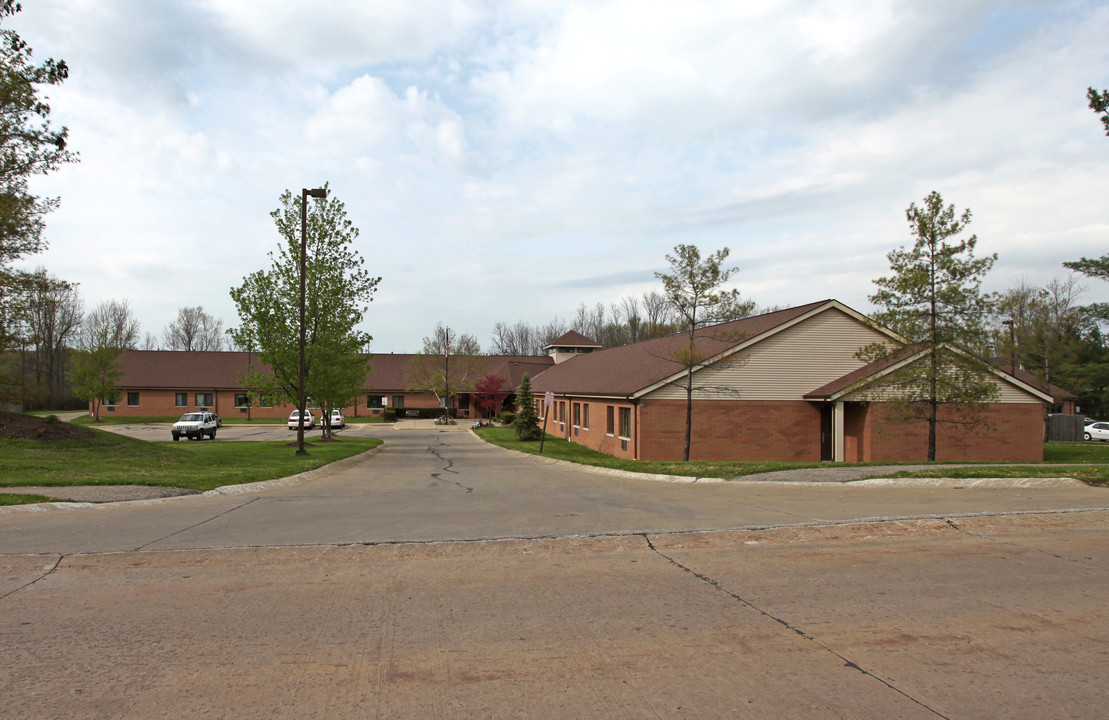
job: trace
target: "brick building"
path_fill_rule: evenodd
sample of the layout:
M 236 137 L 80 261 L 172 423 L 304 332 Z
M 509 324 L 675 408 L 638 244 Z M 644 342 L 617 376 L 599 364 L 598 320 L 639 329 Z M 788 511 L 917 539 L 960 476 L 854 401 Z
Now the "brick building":
M 101 407 L 102 413 L 138 417 L 171 417 L 202 408 L 212 410 L 224 417 L 288 417 L 295 405 L 268 401 L 264 396 L 252 405 L 240 378 L 246 376 L 250 366 L 263 373 L 269 372 L 255 354 L 244 352 L 133 351 L 122 352 L 117 363 L 122 372 L 115 396 Z M 440 407 L 440 400 L 434 393 L 409 390 L 409 375 L 413 362 L 422 356 L 407 354 L 379 354 L 367 356 L 369 372 L 362 392 L 343 413 L 352 417 L 381 415 L 385 408 L 415 409 Z M 553 365 L 553 359 L 545 356 L 474 356 L 467 368 L 471 380 L 491 374 L 501 378 L 506 392 L 518 386 L 524 373 L 537 374 Z M 477 418 L 479 414 L 470 392 L 452 393 L 451 404 L 460 418 Z
M 925 424 L 895 424 L 884 417 L 885 406 L 876 390 L 893 365 L 866 364 L 854 357 L 860 348 L 876 341 L 902 347 L 903 339 L 841 303 L 827 300 L 698 330 L 696 348 L 703 361 L 693 373 L 694 401 L 691 460 L 868 461 L 914 461 L 926 459 L 927 429 Z M 681 460 L 684 447 L 686 391 L 684 365 L 673 358 L 689 342 L 685 334 L 671 336 L 584 354 L 565 353 L 566 360 L 535 377 L 532 386 L 540 416 L 549 411 L 546 428 L 550 433 L 617 457 L 648 460 Z M 1053 397 L 1020 379 L 998 370 L 992 378 L 998 389 L 998 400 L 984 409 L 988 422 L 985 431 L 972 434 L 942 424 L 937 441 L 937 459 L 953 461 L 1042 461 L 1043 416 Z M 919 361 L 911 353 L 897 362 Z M 549 409 L 543 405 L 548 392 L 553 400 Z

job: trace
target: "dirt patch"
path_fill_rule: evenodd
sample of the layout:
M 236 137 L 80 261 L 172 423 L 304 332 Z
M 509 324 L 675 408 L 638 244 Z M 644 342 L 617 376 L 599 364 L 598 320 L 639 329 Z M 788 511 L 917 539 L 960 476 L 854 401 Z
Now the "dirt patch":
M 0 412 L 0 438 L 22 439 L 51 442 L 86 439 L 90 438 L 94 435 L 85 428 L 77 427 L 61 421 L 51 422 L 44 418 L 35 417 L 4 412 Z

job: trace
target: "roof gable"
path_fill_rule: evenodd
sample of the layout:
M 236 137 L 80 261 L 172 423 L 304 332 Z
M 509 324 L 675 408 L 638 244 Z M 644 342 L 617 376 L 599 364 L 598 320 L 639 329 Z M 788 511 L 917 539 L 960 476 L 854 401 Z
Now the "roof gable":
M 578 357 L 572 362 L 554 366 L 537 377 L 532 386 L 536 392 L 550 391 L 565 394 L 596 395 L 614 397 L 638 397 L 675 380 L 687 371 L 685 365 L 674 359 L 675 354 L 687 346 L 689 337 L 683 333 L 598 351 Z M 705 359 L 702 367 L 719 361 L 816 314 L 835 307 L 860 322 L 874 325 L 869 319 L 835 300 L 825 300 L 700 329 L 695 333 L 695 346 L 698 354 Z M 885 329 L 878 329 L 893 339 L 902 340 L 899 336 Z

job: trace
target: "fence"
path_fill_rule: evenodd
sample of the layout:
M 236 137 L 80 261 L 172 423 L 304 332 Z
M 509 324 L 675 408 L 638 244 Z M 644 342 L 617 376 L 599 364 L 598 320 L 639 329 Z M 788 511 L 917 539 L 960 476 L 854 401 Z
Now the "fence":
M 1045 430 L 1045 441 L 1079 441 L 1083 440 L 1084 416 L 1079 415 L 1051 414 L 1046 417 Z

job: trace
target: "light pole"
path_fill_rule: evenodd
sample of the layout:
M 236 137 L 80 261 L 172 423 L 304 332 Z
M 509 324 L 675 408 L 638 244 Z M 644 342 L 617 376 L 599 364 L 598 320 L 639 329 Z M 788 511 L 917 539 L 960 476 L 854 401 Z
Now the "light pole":
M 302 189 L 301 220 L 300 288 L 299 307 L 300 314 L 298 408 L 297 448 L 296 455 L 307 455 L 304 445 L 304 427 L 306 408 L 306 397 L 305 386 L 306 364 L 305 352 L 306 340 L 306 259 L 307 237 L 307 200 L 309 196 L 322 199 L 327 198 L 327 190 L 320 188 L 314 189 Z

